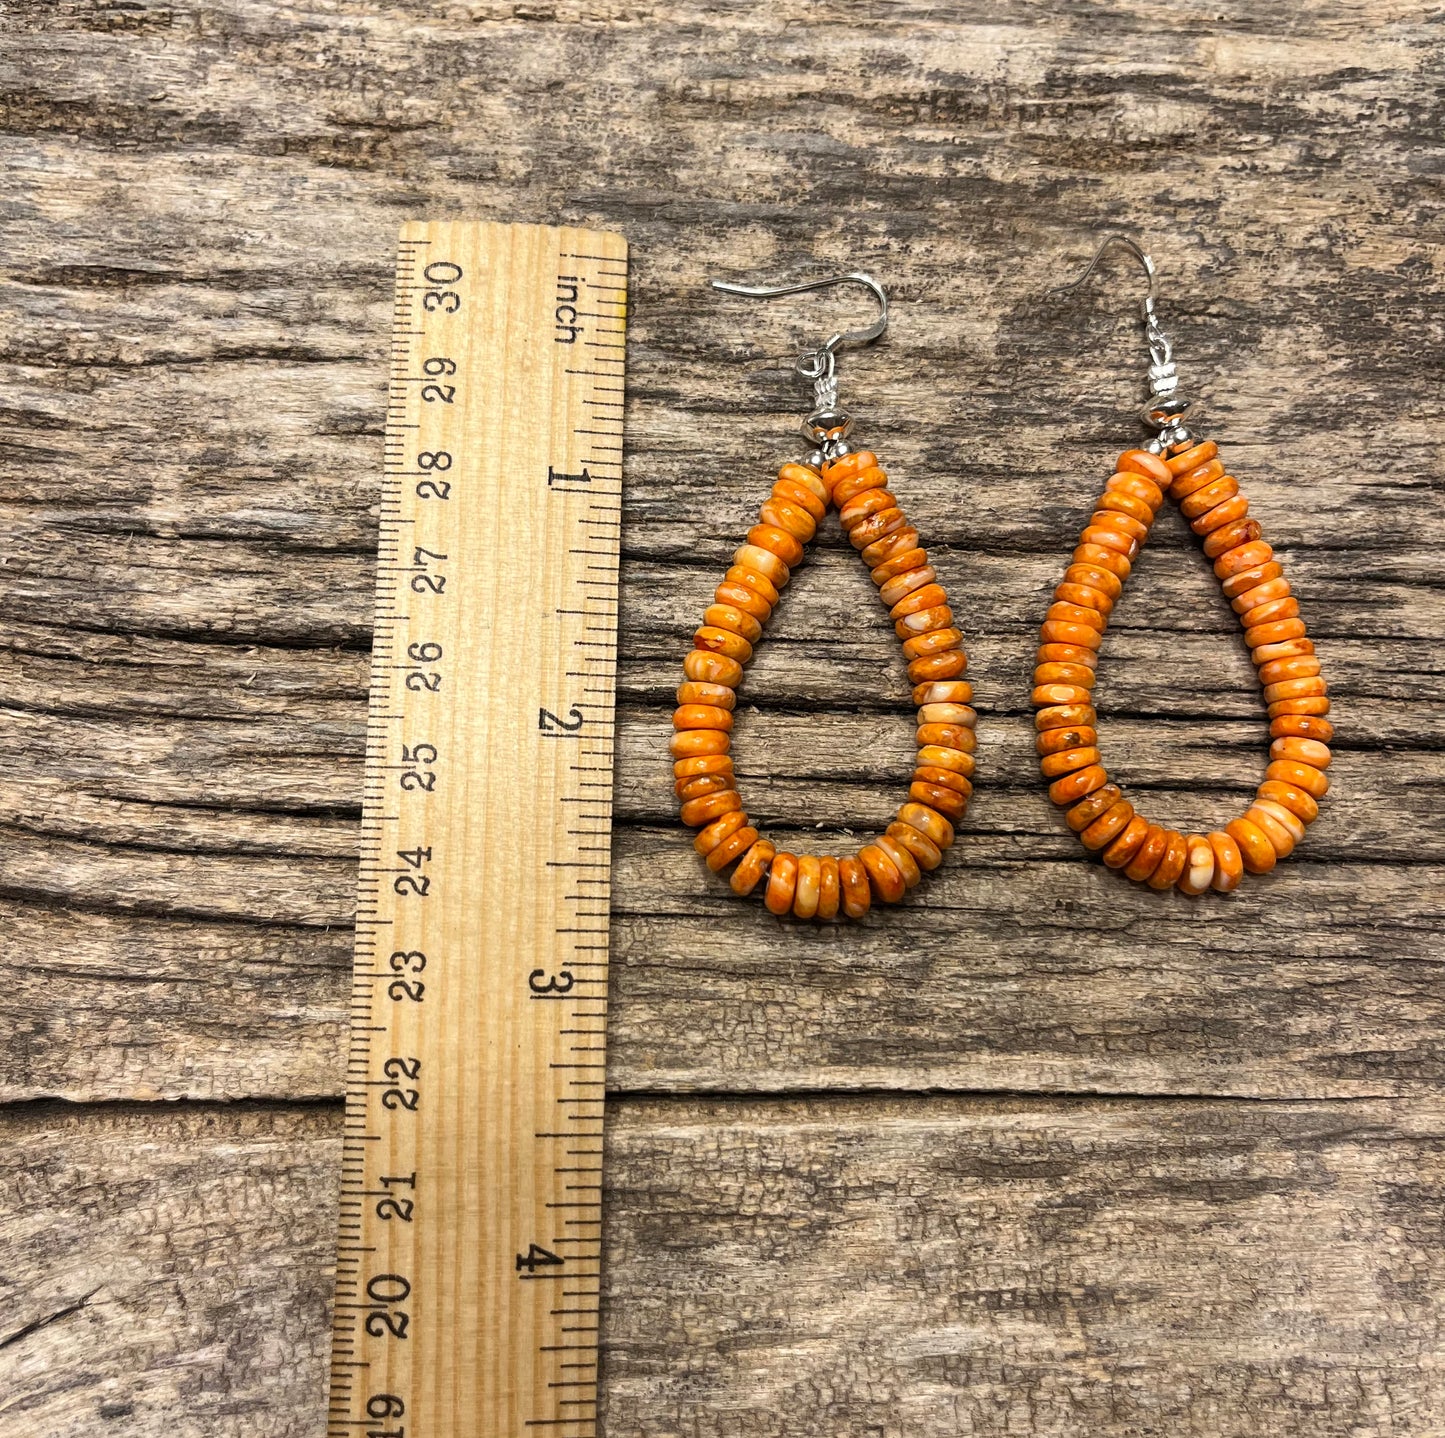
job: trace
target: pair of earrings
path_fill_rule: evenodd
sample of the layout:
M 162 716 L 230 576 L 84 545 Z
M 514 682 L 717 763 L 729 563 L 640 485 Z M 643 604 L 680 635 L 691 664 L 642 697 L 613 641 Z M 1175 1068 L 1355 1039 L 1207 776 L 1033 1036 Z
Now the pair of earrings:
M 852 420 L 838 405 L 836 351 L 879 338 L 888 324 L 888 296 L 868 274 L 853 274 L 771 288 L 712 282 L 727 293 L 767 299 L 851 282 L 867 288 L 879 303 L 879 317 L 867 328 L 836 334 L 798 359 L 797 370 L 814 384 L 815 406 L 801 429 L 814 448 L 804 461 L 784 465 L 706 613 L 684 665 L 671 747 L 682 822 L 700 828 L 694 846 L 715 873 L 734 866 L 729 884 L 741 896 L 761 888 L 769 911 L 806 918 L 863 917 L 875 901 L 894 903 L 941 861 L 971 796 L 977 740 L 963 637 L 917 530 L 910 524 L 873 452 L 848 448 Z M 1156 317 L 1153 260 L 1128 236 L 1110 235 L 1071 290 L 1088 279 L 1111 244 L 1122 244 L 1142 264 L 1149 282 L 1143 306 L 1150 398 L 1140 415 L 1156 437 L 1120 455 L 1042 620 L 1032 696 L 1041 772 L 1070 829 L 1109 867 L 1157 890 L 1230 892 L 1246 873 L 1266 873 L 1301 841 L 1328 787 L 1331 729 L 1326 684 L 1284 571 L 1212 441 L 1200 440 L 1184 426 L 1192 405 L 1180 394 L 1171 345 Z M 917 764 L 904 802 L 886 831 L 848 858 L 780 852 L 748 822 L 729 753 L 737 686 L 767 620 L 830 506 L 870 573 L 902 644 L 917 713 Z M 1092 695 L 1097 659 L 1108 620 L 1166 494 L 1179 502 L 1244 629 L 1268 708 L 1271 759 L 1252 806 L 1217 832 L 1185 835 L 1147 820 L 1111 781 L 1101 761 Z

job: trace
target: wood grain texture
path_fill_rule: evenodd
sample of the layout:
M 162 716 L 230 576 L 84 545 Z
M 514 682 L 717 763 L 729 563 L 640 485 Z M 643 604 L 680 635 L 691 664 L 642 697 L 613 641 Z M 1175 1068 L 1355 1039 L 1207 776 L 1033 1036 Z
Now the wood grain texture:
M 914 1098 L 712 1102 L 671 1098 L 617 1104 L 609 1138 L 603 1345 L 605 1431 L 614 1435 L 816 1434 L 1171 1433 L 1228 1438 L 1262 1433 L 1437 1435 L 1444 1239 L 1445 1111 L 1436 1100 L 1275 1104 Z M 167 1432 L 179 1438 L 268 1438 L 320 1432 L 338 1140 L 335 1107 L 112 1108 L 75 1112 L 38 1104 L 2 1121 L 6 1323 L 0 1334 L 0 1415 L 29 1438 L 96 1432 Z
M 0 28 L 0 697 L 9 741 L 0 748 L 0 1097 L 17 1106 L 3 1221 L 25 1238 L 0 1407 L 28 1435 L 318 1433 L 330 1210 L 360 796 L 393 237 L 402 217 L 460 215 L 620 228 L 632 243 L 611 1070 L 617 1125 L 609 1431 L 658 1433 L 1409 1434 L 1442 1432 L 1437 1255 L 1442 930 L 1441 507 L 1441 30 L 1408 0 L 1313 0 L 1283 9 L 1158 0 L 729 4 L 330 0 L 11 0 Z M 867 267 L 895 296 L 888 339 L 843 359 L 843 393 L 926 534 L 966 627 L 981 716 L 979 796 L 947 867 L 902 908 L 846 934 L 778 923 L 721 891 L 678 834 L 659 746 L 686 637 L 805 408 L 790 358 L 842 314 L 818 296 L 761 307 L 708 294 L 707 275 L 811 273 Z M 1064 303 L 1043 294 L 1082 265 L 1101 226 L 1130 227 L 1153 249 L 1182 374 L 1290 568 L 1337 697 L 1336 785 L 1304 851 L 1226 904 L 1139 893 L 1082 858 L 1036 783 L 1027 713 L 1028 654 L 1050 584 L 1141 398 L 1134 276 L 1119 267 Z M 782 833 L 878 823 L 899 795 L 910 747 L 901 665 L 858 562 L 830 529 L 789 592 L 749 677 L 736 748 L 752 811 Z M 1206 567 L 1173 513 L 1162 521 L 1108 639 L 1100 686 L 1110 768 L 1174 821 L 1218 821 L 1259 776 L 1264 730 L 1246 656 Z M 922 1100 L 925 1088 L 1018 1097 Z

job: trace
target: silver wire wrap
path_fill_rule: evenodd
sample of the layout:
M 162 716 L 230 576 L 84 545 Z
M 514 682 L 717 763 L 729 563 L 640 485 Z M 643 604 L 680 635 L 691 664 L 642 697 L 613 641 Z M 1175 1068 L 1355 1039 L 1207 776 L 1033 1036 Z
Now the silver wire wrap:
M 1151 452 L 1162 454 L 1187 447 L 1194 439 L 1184 422 L 1194 407 L 1192 401 L 1179 392 L 1176 364 L 1173 359 L 1172 345 L 1158 320 L 1154 297 L 1150 293 L 1143 302 L 1146 341 L 1151 361 L 1147 372 L 1151 399 L 1140 412 L 1145 424 L 1159 432 L 1146 446 Z M 1151 289 L 1153 276 L 1151 260 L 1150 265 Z
M 795 366 L 798 373 L 813 382 L 814 396 L 814 410 L 800 425 L 803 436 L 819 447 L 814 452 L 820 462 L 836 459 L 850 451 L 845 441 L 853 426 L 853 418 L 839 407 L 836 357 L 833 350 L 825 346 L 800 356 Z M 808 462 L 813 462 L 813 454 L 809 454 Z

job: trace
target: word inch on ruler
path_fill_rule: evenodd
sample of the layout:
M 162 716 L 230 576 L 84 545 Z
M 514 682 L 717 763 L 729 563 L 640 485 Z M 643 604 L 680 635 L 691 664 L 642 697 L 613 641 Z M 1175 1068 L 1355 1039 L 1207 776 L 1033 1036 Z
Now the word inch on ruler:
M 585 1438 L 596 1433 L 602 1152 L 627 249 L 621 236 L 576 229 L 461 222 L 406 224 L 399 243 L 368 735 L 328 1432 L 331 1438 Z

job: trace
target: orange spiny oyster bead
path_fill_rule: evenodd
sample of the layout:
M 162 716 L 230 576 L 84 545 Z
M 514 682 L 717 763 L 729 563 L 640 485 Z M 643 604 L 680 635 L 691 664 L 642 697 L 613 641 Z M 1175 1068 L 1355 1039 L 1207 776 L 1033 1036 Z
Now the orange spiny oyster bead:
M 1327 788 L 1331 760 L 1328 688 L 1282 566 L 1214 443 L 1206 440 L 1165 456 L 1134 449 L 1120 455 L 1041 625 L 1033 692 L 1041 771 L 1054 801 L 1067 808 L 1067 823 L 1107 866 L 1155 889 L 1177 888 L 1186 895 L 1233 891 L 1244 873 L 1267 873 L 1301 841 Z M 1145 820 L 1110 779 L 1101 761 L 1092 695 L 1098 650 L 1164 495 L 1178 501 L 1244 628 L 1270 717 L 1270 764 L 1251 808 L 1216 832 L 1184 835 Z
M 705 613 L 685 662 L 673 718 L 674 785 L 684 822 L 700 829 L 694 845 L 709 867 L 739 895 L 759 892 L 771 913 L 807 920 L 860 919 L 877 903 L 895 903 L 941 862 L 971 796 L 977 744 L 963 639 L 938 574 L 870 450 L 838 457 L 820 465 L 784 464 Z M 868 569 L 903 648 L 917 713 L 917 761 L 905 801 L 887 830 L 851 857 L 814 856 L 781 851 L 749 822 L 729 751 L 737 715 L 737 689 L 784 591 L 831 506 Z M 1074 565 L 1068 587 L 1056 597 L 1061 639 L 1077 630 L 1097 638 L 1120 582 L 1109 566 L 1121 557 L 1120 545 L 1134 553 L 1163 493 L 1145 475 L 1122 473 L 1096 519 L 1104 560 Z M 1047 681 L 1086 698 L 1092 680 L 1089 649 L 1061 644 Z

